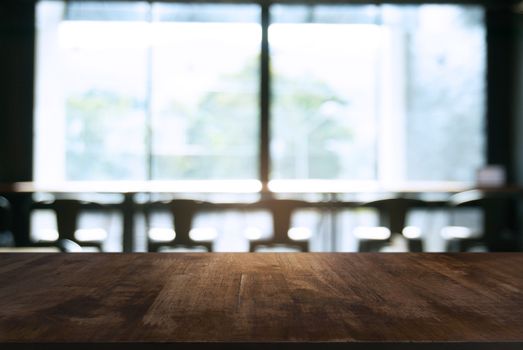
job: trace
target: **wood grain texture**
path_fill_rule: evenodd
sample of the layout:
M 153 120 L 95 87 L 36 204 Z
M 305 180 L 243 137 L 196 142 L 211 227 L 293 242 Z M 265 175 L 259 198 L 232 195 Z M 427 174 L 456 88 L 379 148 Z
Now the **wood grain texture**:
M 312 253 L 276 254 L 264 253 L 150 254 L 0 254 L 0 349 L 49 348 L 77 344 L 80 348 L 95 344 L 97 349 L 116 348 L 123 344 L 130 349 L 142 345 L 146 348 L 165 348 L 177 343 L 176 349 L 196 344 L 217 348 L 229 343 L 236 346 L 256 348 L 256 344 L 279 343 L 280 348 L 299 344 L 303 350 L 315 344 L 335 348 L 386 348 L 431 349 L 443 344 L 446 349 L 485 349 L 490 348 L 523 349 L 523 254 L 388 254 Z

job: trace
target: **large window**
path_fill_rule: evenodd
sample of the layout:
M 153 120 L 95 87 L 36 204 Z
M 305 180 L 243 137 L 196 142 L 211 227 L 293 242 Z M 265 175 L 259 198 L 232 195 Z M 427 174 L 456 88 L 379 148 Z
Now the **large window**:
M 234 4 L 43 1 L 38 4 L 38 39 L 35 147 L 35 180 L 41 181 L 84 180 L 165 180 L 256 179 L 260 177 L 261 147 L 266 147 L 270 158 L 270 180 L 313 179 L 386 183 L 417 181 L 473 181 L 477 169 L 484 164 L 485 46 L 484 10 L 479 6 L 442 5 L 332 5 Z M 270 63 L 270 94 L 260 92 L 262 66 Z M 262 38 L 261 6 L 269 8 L 268 38 Z M 268 145 L 260 141 L 260 125 L 270 125 Z M 261 105 L 269 103 L 269 124 L 262 123 Z M 262 55 L 263 39 L 268 42 L 268 55 Z
M 389 5 L 375 6 L 298 6 L 274 5 L 271 12 L 273 23 L 269 32 L 274 76 L 272 114 L 274 121 L 272 146 L 274 177 L 285 179 L 333 179 L 374 180 L 391 183 L 416 180 L 433 181 L 472 181 L 475 170 L 484 163 L 483 140 L 485 57 L 485 39 L 483 12 L 480 8 L 448 5 L 398 6 Z
M 39 7 L 39 36 L 37 108 L 36 180 L 130 180 L 163 179 L 252 179 L 257 177 L 258 138 L 258 79 L 260 42 L 259 7 L 252 5 L 209 5 L 69 2 L 40 2 Z
M 152 6 L 153 18 L 159 22 L 153 22 L 151 76 L 151 95 L 152 111 L 151 134 L 152 150 L 151 179 L 226 179 L 237 178 L 248 179 L 257 177 L 258 134 L 259 56 L 261 32 L 259 21 L 259 9 L 251 5 L 198 5 L 167 4 Z

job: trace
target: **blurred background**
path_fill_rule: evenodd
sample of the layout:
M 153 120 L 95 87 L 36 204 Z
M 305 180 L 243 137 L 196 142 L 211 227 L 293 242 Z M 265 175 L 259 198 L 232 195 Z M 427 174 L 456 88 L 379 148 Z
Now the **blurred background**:
M 5 1 L 0 7 L 1 72 L 0 193 L 4 199 L 0 245 L 10 251 L 22 248 L 68 251 L 150 251 L 179 250 L 236 251 L 263 250 L 346 251 L 520 251 L 523 247 L 522 224 L 523 136 L 523 9 L 517 1 L 468 1 L 434 4 L 421 1 L 252 2 L 32 1 Z

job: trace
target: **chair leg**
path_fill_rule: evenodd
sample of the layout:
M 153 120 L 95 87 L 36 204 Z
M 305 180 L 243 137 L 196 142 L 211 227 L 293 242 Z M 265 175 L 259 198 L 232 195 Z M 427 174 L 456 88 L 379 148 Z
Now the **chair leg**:
M 213 246 L 212 242 L 201 242 L 202 245 L 206 248 L 208 252 L 213 252 Z
M 445 250 L 445 252 L 459 252 L 459 242 L 455 239 L 450 239 L 446 241 Z
M 423 252 L 423 243 L 421 239 L 409 239 L 407 240 L 408 248 L 409 252 Z

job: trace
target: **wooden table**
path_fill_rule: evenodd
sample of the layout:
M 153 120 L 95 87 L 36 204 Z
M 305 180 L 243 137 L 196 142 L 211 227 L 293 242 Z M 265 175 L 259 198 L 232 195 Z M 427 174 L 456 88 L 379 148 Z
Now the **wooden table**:
M 316 253 L 279 254 L 226 253 L 194 254 L 0 254 L 0 349 L 184 349 L 189 348 L 232 349 L 523 349 L 523 254 L 382 254 Z

